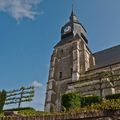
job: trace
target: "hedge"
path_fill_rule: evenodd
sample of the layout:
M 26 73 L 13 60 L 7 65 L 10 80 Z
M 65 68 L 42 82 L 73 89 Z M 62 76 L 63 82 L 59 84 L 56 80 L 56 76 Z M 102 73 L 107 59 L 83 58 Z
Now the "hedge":
M 120 99 L 120 93 L 116 94 L 107 95 L 105 98 L 108 100 L 115 99 Z
M 101 98 L 100 96 L 93 96 L 81 97 L 79 93 L 66 93 L 68 94 L 64 94 L 62 97 L 62 108 L 65 110 L 67 110 L 79 108 L 87 106 L 89 106 L 94 103 L 100 103 L 102 99 Z
M 79 93 L 66 93 L 68 94 L 64 94 L 62 97 L 62 104 L 63 108 L 67 110 L 72 109 L 79 108 L 81 106 L 81 102 L 80 98 L 81 100 L 80 95 Z
M 89 104 L 89 106 L 94 103 L 100 103 L 102 100 L 100 96 L 89 96 L 85 97 L 81 97 L 81 107 L 88 106 Z
M 3 111 L 16 111 L 27 110 L 31 110 L 35 111 L 35 109 L 31 107 L 20 107 L 22 108 L 18 108 L 6 109 Z

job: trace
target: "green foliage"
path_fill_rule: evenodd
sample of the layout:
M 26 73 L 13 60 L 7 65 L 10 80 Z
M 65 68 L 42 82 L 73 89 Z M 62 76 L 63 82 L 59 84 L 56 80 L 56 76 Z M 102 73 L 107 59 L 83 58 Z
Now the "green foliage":
M 19 111 L 24 110 L 26 111 L 29 110 L 27 111 L 31 110 L 35 111 L 35 109 L 31 107 L 23 107 L 19 108 L 16 108 L 3 110 L 6 111 Z
M 6 91 L 4 90 L 3 89 L 1 93 L 0 91 L 0 113 L 2 111 L 5 103 L 6 97 Z
M 4 117 L 4 113 L 2 112 L 0 112 L 0 117 Z
M 90 106 L 86 107 L 86 109 L 93 110 L 115 110 L 120 109 L 120 99 L 114 99 L 110 100 L 106 100 L 98 104 L 99 103 L 93 104 Z
M 114 99 L 116 100 L 112 99 L 114 100 L 107 100 L 100 102 L 102 103 L 95 103 L 90 105 L 92 106 L 86 106 L 82 108 L 78 107 L 79 108 L 72 108 L 68 110 L 70 111 L 62 112 L 58 113 L 58 112 L 53 113 L 49 113 L 40 111 L 35 111 L 35 110 L 31 108 L 25 109 L 27 108 L 19 109 L 17 114 L 21 116 L 41 116 L 56 115 L 60 115 L 75 113 L 85 112 L 89 112 L 95 110 L 116 110 L 120 109 L 120 99 Z M 1 112 L 0 117 L 5 115 L 2 113 Z M 15 108 L 14 110 L 16 111 Z
M 86 97 L 81 97 L 81 107 L 88 106 L 89 104 L 89 106 L 94 103 L 100 103 L 102 99 L 101 98 L 100 96 L 88 96 Z
M 62 104 L 63 108 L 67 110 L 72 109 L 79 108 L 81 104 L 80 99 L 80 94 L 78 93 L 67 93 L 66 95 L 65 93 L 62 97 Z
M 102 103 L 95 103 L 90 105 L 92 106 L 86 106 L 82 108 L 78 107 L 77 108 L 73 108 L 69 109 L 69 111 L 58 113 L 54 112 L 56 113 L 49 113 L 45 112 L 37 111 L 31 109 L 30 111 L 30 109 L 26 110 L 22 110 L 18 111 L 18 115 L 23 116 L 39 116 L 43 115 L 41 116 L 54 115 L 59 115 L 75 113 L 85 112 L 89 112 L 95 110 L 116 110 L 120 109 L 120 99 L 115 99 L 117 100 L 112 99 L 114 100 L 107 100 L 100 102 Z
M 18 113 L 18 115 L 25 116 L 36 116 L 43 115 L 47 114 L 47 113 L 33 110 L 20 110 Z
M 105 98 L 108 100 L 115 99 L 120 99 L 120 93 L 116 94 L 107 95 Z
M 120 108 L 120 99 L 115 99 L 117 100 L 111 99 L 113 100 L 107 100 L 100 102 L 102 103 L 95 103 L 90 105 L 92 106 L 86 106 L 82 108 L 72 109 L 71 108 L 68 112 L 67 110 L 67 113 L 77 113 L 84 112 L 88 112 L 96 110 L 119 110 Z
M 99 96 L 93 96 L 81 97 L 79 93 L 67 93 L 69 94 L 64 94 L 62 97 L 62 110 L 64 111 L 72 109 L 75 109 L 87 106 L 89 106 L 94 103 L 100 103 L 102 100 L 103 99 Z

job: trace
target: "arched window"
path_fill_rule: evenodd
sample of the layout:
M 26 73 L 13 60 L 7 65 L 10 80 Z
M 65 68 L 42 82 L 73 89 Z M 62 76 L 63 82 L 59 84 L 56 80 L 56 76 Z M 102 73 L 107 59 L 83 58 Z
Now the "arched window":
M 59 75 L 59 79 L 62 79 L 62 72 L 60 72 Z
M 64 51 L 63 50 L 62 48 L 61 51 L 62 55 Z

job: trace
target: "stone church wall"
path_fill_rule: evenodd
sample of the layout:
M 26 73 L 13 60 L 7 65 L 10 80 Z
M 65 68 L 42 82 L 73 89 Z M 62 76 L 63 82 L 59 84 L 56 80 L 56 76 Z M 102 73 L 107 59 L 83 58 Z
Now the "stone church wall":
M 105 67 L 97 70 L 98 69 L 93 70 L 89 72 L 89 71 L 83 76 L 81 77 L 79 81 L 75 82 L 73 82 L 69 83 L 68 90 L 67 92 L 70 92 L 77 91 L 81 93 L 81 95 L 85 96 L 90 95 L 95 95 L 102 96 L 103 98 L 107 95 L 116 93 L 120 93 L 120 64 L 116 64 L 112 66 L 111 67 L 112 70 L 110 71 L 110 68 L 109 67 Z M 101 76 L 99 75 L 101 72 L 111 72 L 111 74 L 109 77 Z

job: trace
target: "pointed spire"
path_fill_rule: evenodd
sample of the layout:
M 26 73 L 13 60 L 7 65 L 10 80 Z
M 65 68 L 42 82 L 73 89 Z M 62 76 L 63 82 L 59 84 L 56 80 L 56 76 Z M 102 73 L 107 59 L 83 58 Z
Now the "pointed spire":
M 70 17 L 70 22 L 78 22 L 78 20 L 74 10 L 74 5 L 72 5 L 72 9 Z
M 75 13 L 74 8 L 74 4 L 72 4 L 72 7 L 71 16 L 76 16 Z

